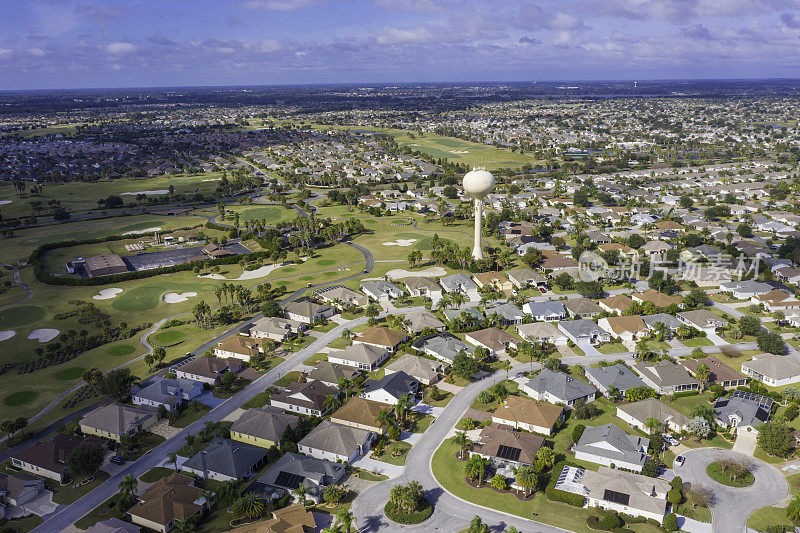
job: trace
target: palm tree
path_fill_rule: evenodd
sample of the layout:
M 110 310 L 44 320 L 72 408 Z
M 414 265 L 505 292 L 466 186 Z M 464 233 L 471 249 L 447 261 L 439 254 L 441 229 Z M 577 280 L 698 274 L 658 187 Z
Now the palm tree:
M 489 527 L 484 523 L 480 517 L 476 515 L 471 521 L 467 530 L 468 533 L 489 533 Z
M 226 504 L 231 504 L 239 497 L 239 490 L 242 482 L 239 480 L 230 480 L 225 482 L 224 482 L 219 491 L 218 495 L 220 501 Z
M 176 472 L 178 471 L 178 468 L 177 463 L 178 457 L 177 453 L 173 452 L 168 454 L 168 462 L 173 464 Z
M 180 519 L 174 521 L 174 530 L 178 533 L 187 533 L 194 530 L 194 526 L 190 521 L 186 520 L 178 520 Z
M 349 393 L 352 388 L 353 384 L 352 380 L 342 377 L 338 382 L 339 389 L 345 393 L 345 402 L 348 398 Z
M 232 507 L 233 514 L 238 517 L 245 517 L 252 520 L 260 517 L 264 515 L 266 511 L 266 504 L 264 500 L 259 497 L 255 492 L 249 492 L 244 495 L 233 502 Z
M 298 503 L 304 504 L 306 499 L 305 497 L 309 490 L 307 486 L 300 482 L 297 488 L 292 491 L 294 495 L 296 495 L 298 499 Z
M 196 439 L 195 435 L 191 434 L 185 436 L 186 443 L 190 448 L 190 453 L 194 454 L 193 450 L 193 447 Z
M 335 515 L 336 524 L 341 526 L 344 532 L 345 533 L 350 533 L 351 529 L 351 525 L 354 523 L 355 519 L 352 513 L 347 509 L 342 509 Z
M 131 500 L 136 497 L 138 486 L 138 482 L 136 478 L 132 475 L 125 475 L 122 480 L 119 484 L 120 494 L 121 500 L 127 502 Z
M 454 436 L 452 438 L 453 442 L 460 448 L 460 458 L 463 459 L 466 448 L 472 444 L 471 440 L 466 436 L 466 432 L 462 431 L 456 431 Z
M 405 420 L 407 411 L 410 407 L 410 399 L 409 395 L 404 395 L 399 398 L 396 405 L 396 409 L 398 421 L 402 422 Z
M 704 389 L 708 381 L 709 381 L 711 372 L 710 369 L 706 363 L 700 363 L 695 370 L 695 375 L 700 383 L 702 388 Z
M 526 498 L 529 494 L 529 490 L 528 489 L 536 486 L 538 482 L 538 478 L 532 467 L 525 465 L 519 468 L 516 473 L 516 483 L 524 489 Z
M 651 435 L 653 433 L 660 427 L 661 423 L 656 418 L 650 417 L 646 419 L 646 428 L 647 426 L 650 430 Z
M 510 370 L 512 367 L 511 361 L 507 360 L 503 360 L 501 364 L 501 368 L 506 371 L 507 375 L 507 380 L 511 379 L 510 378 Z
M 394 418 L 391 412 L 387 409 L 381 409 L 376 416 L 380 428 L 386 430 L 394 424 Z
M 786 515 L 792 522 L 796 522 L 800 521 L 800 496 L 795 496 L 795 498 L 787 505 L 786 510 Z

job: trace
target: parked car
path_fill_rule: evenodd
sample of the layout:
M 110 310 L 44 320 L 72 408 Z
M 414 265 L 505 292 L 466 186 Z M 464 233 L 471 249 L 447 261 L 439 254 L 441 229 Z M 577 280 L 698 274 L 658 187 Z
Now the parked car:
M 119 456 L 113 456 L 109 458 L 110 463 L 111 462 L 120 465 L 124 464 L 126 461 L 125 457 Z
M 547 292 L 547 289 L 544 287 L 539 287 L 540 292 L 543 294 Z
M 670 435 L 665 434 L 664 436 L 663 434 L 664 441 L 670 445 L 671 446 L 676 446 L 680 444 L 678 440 L 674 437 Z
M 677 456 L 674 461 L 675 465 L 678 466 L 683 466 L 685 459 L 683 456 Z

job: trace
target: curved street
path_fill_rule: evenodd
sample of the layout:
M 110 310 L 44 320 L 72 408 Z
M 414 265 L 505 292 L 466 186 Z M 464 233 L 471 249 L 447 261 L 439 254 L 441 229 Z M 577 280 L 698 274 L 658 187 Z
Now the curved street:
M 681 453 L 687 459 L 681 467 L 674 467 L 673 471 L 682 478 L 683 482 L 703 486 L 712 491 L 715 497 L 711 507 L 713 518 L 713 533 L 730 533 L 747 531 L 746 522 L 750 514 L 757 509 L 781 502 L 788 495 L 788 485 L 783 475 L 774 467 L 760 460 L 733 451 L 714 448 L 698 448 Z M 751 461 L 754 465 L 753 472 L 755 476 L 754 484 L 748 487 L 737 488 L 724 485 L 712 480 L 706 473 L 706 465 L 724 458 L 737 460 L 741 459 Z

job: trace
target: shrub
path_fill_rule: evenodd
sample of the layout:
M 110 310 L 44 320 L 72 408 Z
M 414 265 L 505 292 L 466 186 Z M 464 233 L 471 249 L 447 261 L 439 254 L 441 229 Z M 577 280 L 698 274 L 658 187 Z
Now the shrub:
M 384 508 L 384 512 L 387 517 L 396 523 L 408 525 L 418 524 L 424 521 L 430 517 L 432 513 L 432 507 L 429 501 L 423 498 L 420 509 L 413 512 L 408 512 L 401 509 L 393 503 L 391 501 L 387 502 Z
M 691 391 L 686 391 L 678 392 L 674 393 L 673 397 L 676 398 L 687 397 L 694 396 L 699 394 L 699 391 L 695 390 L 689 390 Z
M 582 424 L 579 424 L 574 427 L 572 434 L 572 441 L 576 443 L 579 441 L 586 427 L 586 426 Z
M 614 512 L 610 512 L 603 515 L 601 519 L 601 523 L 608 529 L 614 529 L 622 526 L 623 523 L 619 516 Z
M 676 515 L 674 513 L 670 513 L 665 516 L 663 523 L 663 527 L 669 532 L 673 532 L 678 530 L 678 523 Z

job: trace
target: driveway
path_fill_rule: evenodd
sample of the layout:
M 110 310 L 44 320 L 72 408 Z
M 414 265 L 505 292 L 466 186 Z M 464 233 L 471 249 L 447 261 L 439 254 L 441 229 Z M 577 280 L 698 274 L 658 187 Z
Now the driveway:
M 52 501 L 53 493 L 49 490 L 43 490 L 36 497 L 22 505 L 21 507 L 13 508 L 11 514 L 8 516 L 21 516 L 32 513 L 38 516 L 45 516 L 53 512 L 57 509 L 58 505 Z
M 757 440 L 755 435 L 751 433 L 738 433 L 732 449 L 735 452 L 752 457 L 757 445 Z
M 367 471 L 370 472 L 385 475 L 392 479 L 398 477 L 402 474 L 404 467 L 394 465 L 365 456 L 362 456 L 351 463 L 352 465 Z
M 583 351 L 585 355 L 589 356 L 593 356 L 602 355 L 596 348 L 587 342 L 580 342 L 576 345 Z
M 418 404 L 412 407 L 411 410 L 417 412 L 436 417 L 443 411 L 444 407 L 437 407 L 422 403 L 418 403 Z
M 673 468 L 685 483 L 704 486 L 713 492 L 715 500 L 711 507 L 713 519 L 713 533 L 723 533 L 746 532 L 746 519 L 755 510 L 781 502 L 788 495 L 788 487 L 784 478 L 778 470 L 764 462 L 732 451 L 709 448 L 699 448 L 682 453 L 686 460 L 683 466 Z M 738 459 L 747 459 L 754 464 L 753 472 L 755 476 L 755 483 L 748 487 L 736 488 L 723 485 L 712 480 L 706 473 L 706 468 L 709 463 L 723 458 Z
M 204 391 L 201 395 L 196 398 L 199 402 L 212 408 L 212 409 L 222 404 L 225 400 L 214 397 L 212 391 Z

